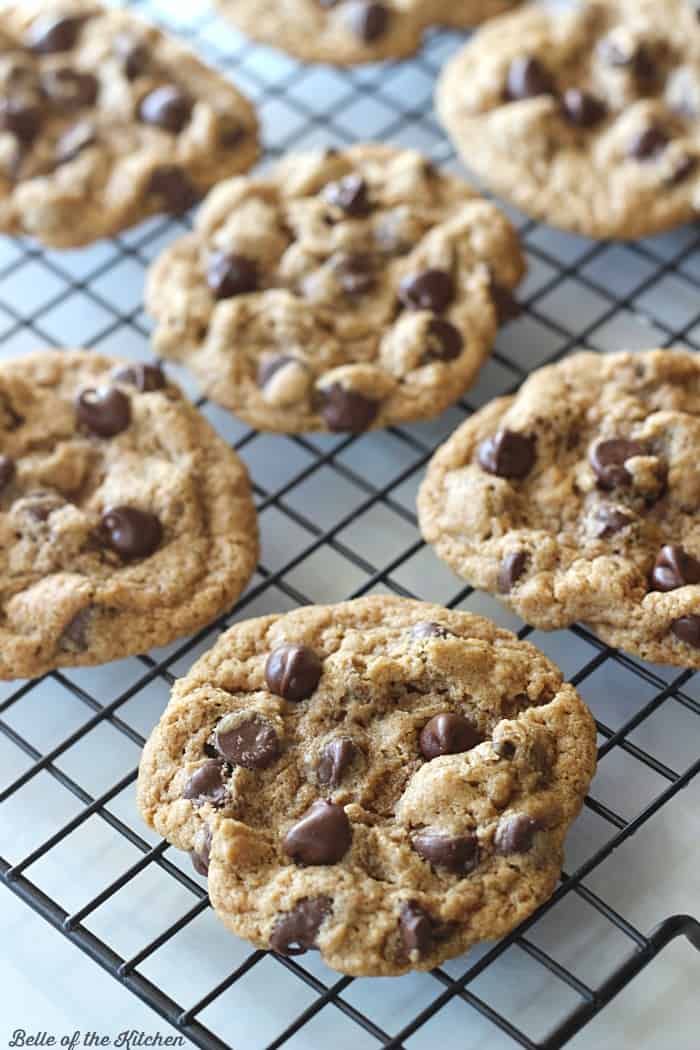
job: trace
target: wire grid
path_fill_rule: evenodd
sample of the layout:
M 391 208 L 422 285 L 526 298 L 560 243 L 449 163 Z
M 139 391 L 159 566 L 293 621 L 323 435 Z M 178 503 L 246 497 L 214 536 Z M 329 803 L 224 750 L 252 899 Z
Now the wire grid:
M 263 559 L 253 583 L 230 615 L 184 642 L 102 669 L 62 670 L 35 682 L 0 684 L 0 747 L 9 781 L 0 792 L 12 833 L 0 851 L 2 883 L 197 1046 L 210 1050 L 326 1046 L 329 1038 L 339 1050 L 433 1046 L 561 1048 L 674 939 L 683 935 L 700 950 L 700 926 L 694 917 L 675 913 L 673 894 L 652 914 L 641 905 L 630 920 L 623 893 L 606 896 L 611 858 L 662 811 L 677 813 L 674 802 L 700 771 L 696 748 L 700 683 L 690 672 L 651 667 L 611 649 L 581 627 L 545 637 L 525 626 L 493 600 L 466 587 L 427 550 L 416 529 L 415 492 L 435 445 L 468 414 L 494 396 L 514 390 L 531 369 L 583 346 L 599 350 L 679 344 L 700 347 L 700 232 L 693 228 L 630 246 L 597 244 L 546 229 L 510 211 L 524 238 L 531 270 L 520 292 L 524 315 L 504 329 L 475 389 L 438 421 L 357 437 L 259 435 L 202 398 L 197 403 L 250 466 L 263 534 Z M 434 971 L 389 982 L 356 981 L 330 972 L 315 955 L 290 960 L 251 950 L 211 921 L 205 882 L 192 873 L 184 857 L 144 828 L 132 803 L 138 753 L 164 705 L 170 685 L 232 620 L 309 603 L 386 592 L 422 598 L 483 613 L 533 639 L 560 663 L 598 715 L 600 770 L 568 848 L 573 864 L 550 901 L 511 935 Z M 268 157 L 321 144 L 342 146 L 363 137 L 417 146 L 452 169 L 458 165 L 431 111 L 431 90 L 440 66 L 461 42 L 459 34 L 434 32 L 413 61 L 341 72 L 300 66 L 287 57 L 251 44 L 217 19 L 206 3 L 144 2 L 129 4 L 187 38 L 256 100 L 264 124 Z M 144 270 L 165 244 L 181 233 L 188 221 L 157 219 L 91 250 L 58 254 L 17 239 L 0 243 L 0 356 L 15 356 L 41 345 L 89 345 L 138 360 L 148 355 L 148 321 L 140 309 Z M 80 878 L 58 876 L 70 854 Z M 668 736 L 691 742 L 669 758 Z M 197 392 L 184 370 L 171 369 L 194 398 Z M 593 965 L 576 937 L 588 929 Z M 100 769 L 85 759 L 98 745 Z M 642 847 L 632 854 L 643 867 L 649 857 Z M 95 859 L 99 851 L 117 861 L 114 867 Z M 187 970 L 187 981 L 172 978 L 178 968 Z M 153 913 L 146 922 L 141 910 L 145 900 Z

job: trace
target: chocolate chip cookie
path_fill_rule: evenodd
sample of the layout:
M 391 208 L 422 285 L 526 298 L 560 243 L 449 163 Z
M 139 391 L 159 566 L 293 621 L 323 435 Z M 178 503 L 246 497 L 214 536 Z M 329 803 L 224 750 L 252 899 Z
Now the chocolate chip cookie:
M 205 625 L 234 602 L 254 569 L 257 553 L 256 515 L 244 466 L 157 366 L 117 362 L 87 351 L 43 351 L 0 365 L 0 678 L 35 677 L 57 667 L 102 663 L 162 645 Z
M 228 928 L 257 946 L 292 955 L 317 947 L 329 967 L 354 975 L 394 975 L 433 967 L 478 942 L 507 932 L 551 895 L 560 872 L 565 834 L 581 806 L 595 767 L 596 733 L 589 711 L 561 674 L 537 649 L 478 616 L 380 595 L 328 607 L 311 607 L 237 624 L 176 685 L 169 705 L 144 750 L 138 784 L 138 803 L 147 822 L 179 848 L 191 851 L 196 870 L 207 874 L 211 903 Z
M 537 4 L 494 21 L 480 31 L 445 69 L 437 92 L 437 110 L 466 162 L 491 188 L 531 216 L 592 237 L 630 239 L 649 235 L 695 219 L 700 203 L 700 27 L 696 5 L 686 0 L 592 0 L 560 11 Z
M 221 12 L 253 39 L 281 49 L 306 62 L 323 62 L 343 66 L 407 56 L 417 49 L 427 28 L 436 25 L 460 28 L 471 26 L 515 6 L 520 0 L 382 0 L 289 0 L 284 5 L 275 0 L 217 0 Z
M 499 311 L 507 316 L 512 305 L 510 292 L 523 274 L 524 262 L 514 231 L 506 218 L 459 179 L 440 173 L 418 153 L 365 144 L 343 152 L 329 151 L 288 157 L 269 176 L 231 179 L 214 190 L 200 211 L 194 231 L 168 248 L 149 274 L 146 303 L 157 324 L 154 339 L 158 354 L 190 364 L 206 393 L 258 429 L 287 432 L 322 430 L 354 432 L 437 415 L 465 391 L 489 352 L 497 329 Z
M 183 213 L 216 182 L 250 167 L 257 155 L 257 122 L 253 109 L 227 79 L 201 63 L 190 50 L 123 10 L 106 10 L 88 0 L 29 0 L 4 8 L 0 30 L 0 232 L 30 234 L 51 247 L 64 248 L 83 245 L 114 234 L 157 212 Z
M 542 629 L 557 629 L 583 620 L 605 641 L 654 662 L 700 669 L 700 471 L 700 357 L 690 352 L 659 350 L 640 353 L 578 354 L 534 373 L 515 397 L 499 399 L 469 418 L 434 456 L 419 495 L 419 515 L 424 536 L 444 560 L 473 585 L 500 595 L 521 618 Z

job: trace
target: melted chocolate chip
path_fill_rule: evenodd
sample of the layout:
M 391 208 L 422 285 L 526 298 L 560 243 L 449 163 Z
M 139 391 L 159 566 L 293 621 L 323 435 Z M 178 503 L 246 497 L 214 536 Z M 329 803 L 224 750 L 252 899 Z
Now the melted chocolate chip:
M 692 614 L 682 617 L 674 621 L 671 625 L 671 631 L 680 641 L 694 648 L 700 649 L 700 615 Z
M 63 16 L 52 16 L 47 14 L 36 19 L 31 26 L 27 34 L 26 41 L 27 47 L 34 52 L 42 54 L 58 53 L 71 50 L 75 47 L 82 28 L 88 17 L 87 15 Z
M 224 718 L 216 730 L 214 739 L 217 750 L 227 761 L 251 770 L 265 769 L 276 761 L 280 752 L 280 743 L 274 728 L 260 716 L 254 714 L 251 718 L 241 721 L 229 728 L 230 719 Z
M 379 410 L 379 402 L 368 398 L 362 394 L 345 388 L 339 382 L 323 388 L 321 392 L 322 402 L 320 411 L 329 429 L 334 432 L 360 433 L 368 429 L 373 422 Z
M 207 267 L 207 284 L 217 300 L 227 299 L 240 295 L 254 292 L 258 284 L 258 269 L 255 260 L 239 254 L 214 253 L 209 256 Z
M 429 953 L 433 946 L 434 938 L 434 923 L 428 912 L 414 901 L 403 903 L 401 908 L 399 920 L 399 929 L 402 941 L 407 951 L 412 952 L 414 951 L 423 956 Z
M 286 956 L 297 956 L 317 947 L 318 934 L 323 921 L 331 914 L 332 900 L 324 896 L 312 898 L 306 898 L 298 902 L 292 910 L 281 915 L 278 919 L 270 936 L 269 945 L 273 951 Z
M 154 90 L 144 97 L 139 108 L 140 119 L 145 123 L 156 126 L 173 134 L 179 134 L 189 122 L 192 114 L 193 102 L 191 98 L 175 85 L 164 85 Z
M 374 271 L 374 264 L 371 256 L 364 254 L 345 254 L 336 258 L 333 268 L 335 274 L 342 289 L 347 295 L 355 297 L 369 293 L 376 286 L 376 279 Z
M 427 310 L 438 314 L 444 312 L 454 299 L 455 295 L 455 286 L 451 275 L 442 269 L 429 269 L 416 274 L 410 274 L 402 280 L 399 289 L 399 299 L 404 306 L 412 309 Z
M 89 644 L 89 628 L 94 615 L 94 610 L 92 606 L 87 606 L 79 611 L 69 622 L 62 631 L 58 645 L 59 650 L 64 652 L 81 653 L 87 651 Z
M 283 849 L 295 862 L 305 865 L 331 865 L 337 863 L 345 856 L 352 842 L 352 828 L 343 807 L 320 799 L 313 804 L 301 820 L 290 828 L 283 840 Z
M 63 109 L 75 109 L 93 105 L 97 98 L 99 90 L 99 82 L 95 76 L 89 73 L 83 73 L 66 67 L 47 71 L 42 77 L 41 84 L 44 93 L 51 103 Z
M 389 23 L 389 10 L 384 4 L 367 0 L 351 0 L 345 6 L 345 15 L 347 23 L 356 36 L 364 43 L 370 44 L 378 40 L 386 33 Z
M 504 594 L 508 594 L 525 570 L 528 556 L 527 551 L 519 550 L 508 554 L 504 557 L 500 565 L 497 583 L 499 593 Z
M 193 802 L 196 807 L 208 803 L 216 807 L 220 807 L 225 803 L 227 794 L 227 787 L 225 779 L 226 765 L 224 761 L 220 759 L 208 761 L 195 772 L 188 780 L 183 790 L 182 797 Z
M 77 421 L 95 435 L 111 438 L 127 429 L 131 421 L 131 405 L 128 397 L 114 386 L 97 390 L 88 389 L 81 392 L 76 401 L 76 413 Z
M 127 34 L 118 34 L 113 43 L 113 50 L 121 61 L 123 70 L 127 79 L 131 81 L 147 72 L 150 65 L 150 53 L 148 47 L 143 43 L 134 39 Z
M 95 144 L 97 140 L 96 127 L 90 121 L 81 121 L 62 134 L 57 142 L 55 152 L 56 162 L 60 164 L 69 162 L 76 158 L 83 150 Z
M 700 562 L 685 551 L 681 546 L 669 544 L 662 547 L 652 572 L 652 585 L 655 590 L 663 592 L 671 591 L 684 586 L 700 583 Z
M 500 325 L 504 325 L 510 321 L 519 317 L 522 312 L 522 308 L 510 288 L 497 282 L 492 278 L 490 284 L 489 291 L 496 310 L 498 321 Z
M 142 558 L 152 555 L 162 542 L 163 531 L 160 521 L 154 514 L 127 506 L 119 506 L 106 509 L 101 519 L 100 527 L 106 544 L 125 559 Z
M 655 125 L 650 125 L 639 132 L 630 143 L 627 154 L 634 159 L 643 160 L 650 160 L 655 158 L 666 149 L 670 141 L 668 134 L 662 129 Z
M 494 836 L 494 846 L 497 853 L 504 855 L 527 852 L 532 846 L 535 832 L 541 829 L 541 825 L 539 821 L 524 813 L 516 813 L 501 818 Z
M 673 169 L 666 180 L 667 185 L 673 187 L 680 184 L 698 169 L 698 158 L 687 154 L 682 154 L 674 163 Z
M 648 455 L 647 449 L 638 442 L 624 438 L 612 438 L 598 441 L 592 445 L 589 454 L 589 462 L 595 474 L 600 488 L 610 490 L 617 486 L 630 484 L 633 478 L 626 469 L 625 464 L 631 458 Z
M 607 538 L 617 533 L 630 524 L 633 519 L 630 515 L 619 509 L 610 505 L 602 504 L 595 509 L 592 518 L 593 531 L 595 536 L 599 538 Z
M 441 867 L 453 873 L 463 876 L 469 874 L 477 866 L 479 854 L 477 837 L 471 835 L 455 837 L 428 831 L 416 835 L 413 840 L 413 849 L 424 859 L 435 867 Z
M 226 114 L 219 114 L 218 140 L 220 145 L 226 148 L 232 149 L 239 145 L 245 138 L 247 134 L 246 130 L 238 121 Z
M 482 739 L 477 729 L 465 718 L 457 713 L 445 712 L 431 718 L 420 733 L 419 741 L 420 751 L 426 759 L 430 761 L 440 756 L 465 752 L 472 749 L 480 743 Z
M 429 322 L 426 332 L 427 349 L 425 357 L 430 361 L 441 361 L 445 362 L 457 359 L 460 355 L 464 347 L 463 337 L 458 329 L 451 323 L 440 318 L 434 318 Z
M 10 97 L 0 97 L 0 130 L 6 131 L 14 135 L 25 146 L 30 145 L 39 133 L 42 116 L 40 107 L 27 99 L 16 98 Z
M 153 195 L 161 200 L 165 209 L 172 214 L 179 215 L 189 210 L 198 201 L 199 193 L 184 170 L 176 165 L 163 165 L 154 169 L 148 182 L 146 188 L 147 195 Z
M 327 185 L 324 190 L 324 197 L 329 205 L 339 208 L 349 217 L 358 218 L 368 215 L 371 210 L 368 186 L 364 178 L 357 174 L 349 174 L 340 180 Z
M 538 59 L 530 56 L 519 56 L 512 61 L 508 73 L 506 87 L 506 99 L 513 101 L 518 101 L 543 95 L 556 93 L 553 77 Z
M 419 640 L 434 637 L 442 639 L 446 639 L 454 636 L 453 632 L 444 626 L 434 622 L 422 621 L 413 625 L 410 632 L 413 638 Z
M 16 466 L 13 459 L 4 455 L 0 455 L 0 494 L 13 480 L 16 473 Z
M 478 450 L 478 462 L 484 470 L 497 476 L 509 479 L 521 479 L 527 476 L 535 462 L 535 438 L 505 429 L 481 443 Z
M 322 673 L 322 663 L 316 652 L 308 646 L 301 645 L 285 644 L 272 651 L 268 657 L 265 668 L 265 680 L 271 692 L 291 702 L 299 702 L 309 698 L 316 689 Z
M 140 392 L 153 392 L 165 388 L 166 380 L 163 372 L 160 366 L 143 363 L 137 363 L 117 370 L 114 374 L 115 380 L 135 387 Z
M 569 122 L 579 127 L 590 128 L 598 124 L 605 118 L 607 111 L 605 104 L 593 94 L 576 89 L 569 89 L 564 94 L 562 100 L 562 111 Z
M 211 843 L 211 832 L 209 828 L 205 827 L 201 842 L 199 848 L 190 852 L 190 856 L 193 867 L 196 872 L 203 876 L 207 876 L 209 868 Z
M 318 780 L 320 784 L 335 788 L 339 786 L 347 769 L 351 766 L 357 752 L 354 742 L 346 737 L 330 741 L 324 748 L 316 770 Z

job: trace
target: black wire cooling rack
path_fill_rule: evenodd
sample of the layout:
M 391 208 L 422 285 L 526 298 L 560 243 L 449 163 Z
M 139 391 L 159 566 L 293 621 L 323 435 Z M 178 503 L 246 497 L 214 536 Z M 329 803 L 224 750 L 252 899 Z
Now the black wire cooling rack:
M 552 1050 L 566 1045 L 678 937 L 700 949 L 700 924 L 692 915 L 691 893 L 658 891 L 652 908 L 641 876 L 663 848 L 673 858 L 683 846 L 677 804 L 682 788 L 697 787 L 700 684 L 690 673 L 650 667 L 613 650 L 579 627 L 553 636 L 539 635 L 452 576 L 421 543 L 413 503 L 424 466 L 439 441 L 486 399 L 515 389 L 531 369 L 583 345 L 598 350 L 700 343 L 700 231 L 692 228 L 631 246 L 596 244 L 554 232 L 513 214 L 527 248 L 531 272 L 520 293 L 524 314 L 500 333 L 496 351 L 469 396 L 437 422 L 354 438 L 260 436 L 204 400 L 200 406 L 251 468 L 263 535 L 263 559 L 252 585 L 230 615 L 183 643 L 98 671 L 59 671 L 38 682 L 5 684 L 0 692 L 0 742 L 5 748 L 2 827 L 37 824 L 37 779 L 44 799 L 65 794 L 72 804 L 26 842 L 13 830 L 0 856 L 1 883 L 196 1046 L 209 1050 L 327 1046 L 348 1050 L 444 1045 L 444 1050 L 516 1046 Z M 388 982 L 356 981 L 330 973 L 314 955 L 288 960 L 251 950 L 228 934 L 209 984 L 193 977 L 214 935 L 189 936 L 209 910 L 205 887 L 174 850 L 155 838 L 139 821 L 132 801 L 138 752 L 167 697 L 167 689 L 232 619 L 314 602 L 357 596 L 384 590 L 484 612 L 531 637 L 558 660 L 598 715 L 601 770 L 568 846 L 570 865 L 552 899 L 510 936 L 431 973 Z M 415 61 L 341 72 L 302 66 L 275 52 L 253 46 L 218 19 L 204 2 L 144 2 L 130 5 L 185 36 L 211 61 L 227 71 L 258 104 L 269 154 L 370 138 L 416 146 L 452 167 L 455 159 L 431 112 L 431 92 L 439 67 L 460 42 L 458 34 L 433 33 Z M 140 311 L 144 271 L 165 243 L 182 232 L 184 221 L 157 219 L 116 240 L 79 253 L 49 253 L 25 241 L 0 243 L 0 357 L 20 354 L 41 345 L 86 345 L 140 359 L 148 352 L 148 321 Z M 87 827 L 97 828 L 130 851 L 113 872 L 86 873 L 95 856 L 77 853 L 81 879 L 58 892 L 55 874 Z M 156 872 L 163 897 L 172 889 L 177 905 L 163 918 L 154 902 L 155 929 L 126 941 L 100 918 L 119 899 L 122 919 L 143 908 L 142 877 Z M 100 755 L 101 777 L 74 757 L 109 730 L 109 741 Z M 167 956 L 192 982 L 169 982 L 159 961 Z M 61 713 L 42 734 L 37 729 L 53 709 Z M 608 1046 L 595 1037 L 576 1046 Z M 671 1045 L 660 1035 L 644 1046 Z

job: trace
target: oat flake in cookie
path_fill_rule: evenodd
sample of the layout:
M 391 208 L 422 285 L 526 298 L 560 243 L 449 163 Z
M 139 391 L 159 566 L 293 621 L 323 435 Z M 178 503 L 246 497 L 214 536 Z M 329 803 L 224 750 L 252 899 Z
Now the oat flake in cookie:
M 32 678 L 57 667 L 103 663 L 165 644 L 203 626 L 232 605 L 249 579 L 257 557 L 257 521 L 245 467 L 212 428 L 156 366 L 115 361 L 87 351 L 45 351 L 0 364 L 0 678 Z
M 31 235 L 53 248 L 81 246 L 114 234 L 157 212 L 184 213 L 217 181 L 249 168 L 257 157 L 257 121 L 252 107 L 226 78 L 208 67 L 178 42 L 122 10 L 105 9 L 89 0 L 31 0 L 4 8 L 0 28 L 0 232 Z
M 439 115 L 466 162 L 496 192 L 533 217 L 593 237 L 623 239 L 643 237 L 695 219 L 700 203 L 700 29 L 697 6 L 689 0 L 590 0 L 558 9 L 535 3 L 489 24 L 447 65 L 437 92 Z
M 501 936 L 550 896 L 560 872 L 565 834 L 579 811 L 595 767 L 595 727 L 589 711 L 559 671 L 534 647 L 475 615 L 390 597 L 373 597 L 328 607 L 310 607 L 237 624 L 177 683 L 169 705 L 146 746 L 140 768 L 137 800 L 147 822 L 179 848 L 190 851 L 197 870 L 208 873 L 209 896 L 218 915 L 232 931 L 260 947 L 291 955 L 316 948 L 331 968 L 353 975 L 392 975 L 434 967 L 479 941 Z
M 541 629 L 558 629 L 582 620 L 604 640 L 652 662 L 700 668 L 700 385 L 700 356 L 689 352 L 660 350 L 641 353 L 578 354 L 534 373 L 515 397 L 498 399 L 469 418 L 434 456 L 418 497 L 422 533 L 446 562 L 472 585 L 499 594 L 522 619 Z
M 416 152 L 360 145 L 346 152 L 314 153 L 287 158 L 269 176 L 233 179 L 215 188 L 200 211 L 194 231 L 167 249 L 148 275 L 147 306 L 157 323 L 154 339 L 157 353 L 190 364 L 207 394 L 261 430 L 292 432 L 319 430 L 355 432 L 436 415 L 464 393 L 491 349 L 499 319 L 525 266 L 516 235 L 505 217 L 460 180 L 440 173 Z
M 281 49 L 306 62 L 324 62 L 342 66 L 402 57 L 412 53 L 419 47 L 424 33 L 431 26 L 469 27 L 513 7 L 520 0 L 379 0 L 287 0 L 282 4 L 277 0 L 217 0 L 222 14 L 253 39 Z

